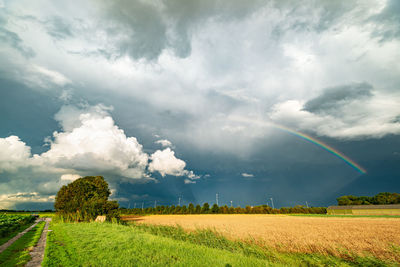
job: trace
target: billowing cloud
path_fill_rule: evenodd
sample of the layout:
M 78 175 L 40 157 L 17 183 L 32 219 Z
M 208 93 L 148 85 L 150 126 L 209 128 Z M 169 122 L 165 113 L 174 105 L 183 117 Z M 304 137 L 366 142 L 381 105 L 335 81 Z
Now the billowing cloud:
M 10 172 L 15 171 L 20 167 L 26 166 L 30 160 L 31 154 L 30 147 L 23 142 L 16 136 L 10 136 L 6 138 L 0 138 L 0 173 L 6 171 Z
M 82 109 L 72 106 L 64 106 L 55 116 L 64 132 L 54 132 L 52 138 L 46 138 L 50 149 L 40 155 L 36 154 L 31 157 L 30 148 L 16 136 L 12 136 L 0 139 L 1 152 L 0 157 L 0 170 L 9 171 L 14 171 L 20 167 L 36 167 L 42 170 L 46 168 L 55 172 L 64 172 L 70 170 L 85 174 L 96 172 L 116 174 L 128 178 L 149 178 L 147 167 L 150 172 L 158 172 L 162 175 L 185 176 L 193 180 L 198 177 L 191 171 L 185 170 L 186 163 L 182 160 L 175 157 L 175 152 L 168 148 L 154 152 L 150 157 L 150 164 L 148 154 L 143 151 L 143 147 L 135 137 L 127 137 L 122 129 L 115 125 L 114 121 L 108 112 L 112 108 L 102 105 L 88 106 Z M 81 175 L 75 174 L 62 174 L 61 181 L 73 181 Z M 160 140 L 163 144 L 172 145 L 168 140 Z
M 185 170 L 186 163 L 182 160 L 175 157 L 175 153 L 169 148 L 162 150 L 158 150 L 150 156 L 151 161 L 149 165 L 149 171 L 153 172 L 157 171 L 163 176 L 168 175 L 181 176 L 185 175 Z
M 146 169 L 148 162 L 148 157 L 135 137 L 127 137 L 122 129 L 117 127 L 112 119 L 101 106 L 93 108 L 99 112 L 91 111 L 83 112 L 77 116 L 77 111 L 72 108 L 66 108 L 61 110 L 61 114 L 56 116 L 59 120 L 65 132 L 55 132 L 48 151 L 40 155 L 36 160 L 42 160 L 49 163 L 56 168 L 69 169 L 86 172 L 91 171 L 116 173 L 122 176 L 133 178 L 142 178 L 146 177 Z
M 153 179 L 150 174 L 158 172 L 162 175 L 183 176 L 191 180 L 200 178 L 193 171 L 185 170 L 186 163 L 182 160 L 175 157 L 174 152 L 169 148 L 162 151 L 158 150 L 150 156 L 143 151 L 143 147 L 135 137 L 127 137 L 124 131 L 117 126 L 109 113 L 112 108 L 101 105 L 92 106 L 84 105 L 80 108 L 73 106 L 64 106 L 55 116 L 63 131 L 53 133 L 52 138 L 46 138 L 48 150 L 40 154 L 31 155 L 30 148 L 16 136 L 12 136 L 5 138 L 0 138 L 0 172 L 18 172 L 22 167 L 30 171 L 29 178 L 25 175 L 18 178 L 18 184 L 25 179 L 29 179 L 29 183 L 34 183 L 37 176 L 45 176 L 36 180 L 35 192 L 28 196 L 21 193 L 1 196 L 0 200 L 7 207 L 13 202 L 45 202 L 49 197 L 40 197 L 54 194 L 63 185 L 71 182 L 82 176 L 99 174 L 109 177 L 120 177 L 149 180 Z

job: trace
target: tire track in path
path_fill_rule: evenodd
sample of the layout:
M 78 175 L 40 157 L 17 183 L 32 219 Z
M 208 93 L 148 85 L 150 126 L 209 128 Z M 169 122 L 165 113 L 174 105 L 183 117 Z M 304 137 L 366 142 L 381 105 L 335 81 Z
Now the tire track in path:
M 42 260 L 43 262 L 45 248 L 46 244 L 47 236 L 49 225 L 51 218 L 47 218 L 45 219 L 46 223 L 40 238 L 37 244 L 30 253 L 31 257 L 31 260 L 27 263 L 26 267 L 34 267 L 41 266 Z
M 38 224 L 38 223 L 44 219 L 40 218 L 36 220 L 35 223 L 23 231 L 19 233 L 15 236 L 2 245 L 0 247 L 0 253 L 1 253 L 16 241 L 25 234 Z

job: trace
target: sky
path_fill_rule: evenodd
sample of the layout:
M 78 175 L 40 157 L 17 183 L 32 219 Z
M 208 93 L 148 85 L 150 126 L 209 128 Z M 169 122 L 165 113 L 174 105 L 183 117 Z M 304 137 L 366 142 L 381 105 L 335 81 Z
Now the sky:
M 123 208 L 159 205 L 196 204 L 215 203 L 217 192 L 220 205 L 272 205 L 271 197 L 276 207 L 299 205 L 320 206 L 335 205 L 337 197 L 347 194 L 371 196 L 380 192 L 400 192 L 400 0 L 324 1 L 266 1 L 212 0 L 196 1 L 176 0 L 58 1 L 0 0 L 0 209 L 52 209 L 58 189 L 80 177 L 102 175 L 111 186 L 111 199 L 117 200 Z

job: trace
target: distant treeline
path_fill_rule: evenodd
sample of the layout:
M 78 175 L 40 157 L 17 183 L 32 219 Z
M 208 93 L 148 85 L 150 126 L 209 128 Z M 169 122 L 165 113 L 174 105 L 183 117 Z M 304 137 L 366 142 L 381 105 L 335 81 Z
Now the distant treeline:
M 359 196 L 347 195 L 337 198 L 338 205 L 342 206 L 347 205 L 372 205 L 393 204 L 400 204 L 400 193 L 395 193 L 383 192 L 371 197 L 365 196 Z
M 4 209 L 0 209 L 0 213 L 5 212 L 14 212 L 27 213 L 31 213 L 48 212 L 53 212 L 55 211 L 50 209 L 42 210 L 16 210 Z
M 187 207 L 186 205 L 180 206 L 166 206 L 148 207 L 143 209 L 139 208 L 129 209 L 121 208 L 121 214 L 133 214 L 137 215 L 148 214 L 293 214 L 297 213 L 306 214 L 326 214 L 326 207 L 305 207 L 300 205 L 293 207 L 283 207 L 279 209 L 274 209 L 267 205 L 255 206 L 237 207 L 219 206 L 216 204 L 210 207 L 209 203 L 204 203 L 203 206 L 197 205 L 190 203 Z

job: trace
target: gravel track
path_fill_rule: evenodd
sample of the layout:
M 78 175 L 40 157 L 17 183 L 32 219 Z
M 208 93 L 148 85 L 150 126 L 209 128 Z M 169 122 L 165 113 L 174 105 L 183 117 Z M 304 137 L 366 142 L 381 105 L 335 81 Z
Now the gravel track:
M 31 257 L 31 260 L 27 263 L 26 267 L 32 267 L 41 266 L 42 261 L 43 261 L 46 243 L 47 236 L 49 225 L 51 218 L 47 218 L 45 219 L 46 223 L 40 238 L 37 244 L 30 253 Z

